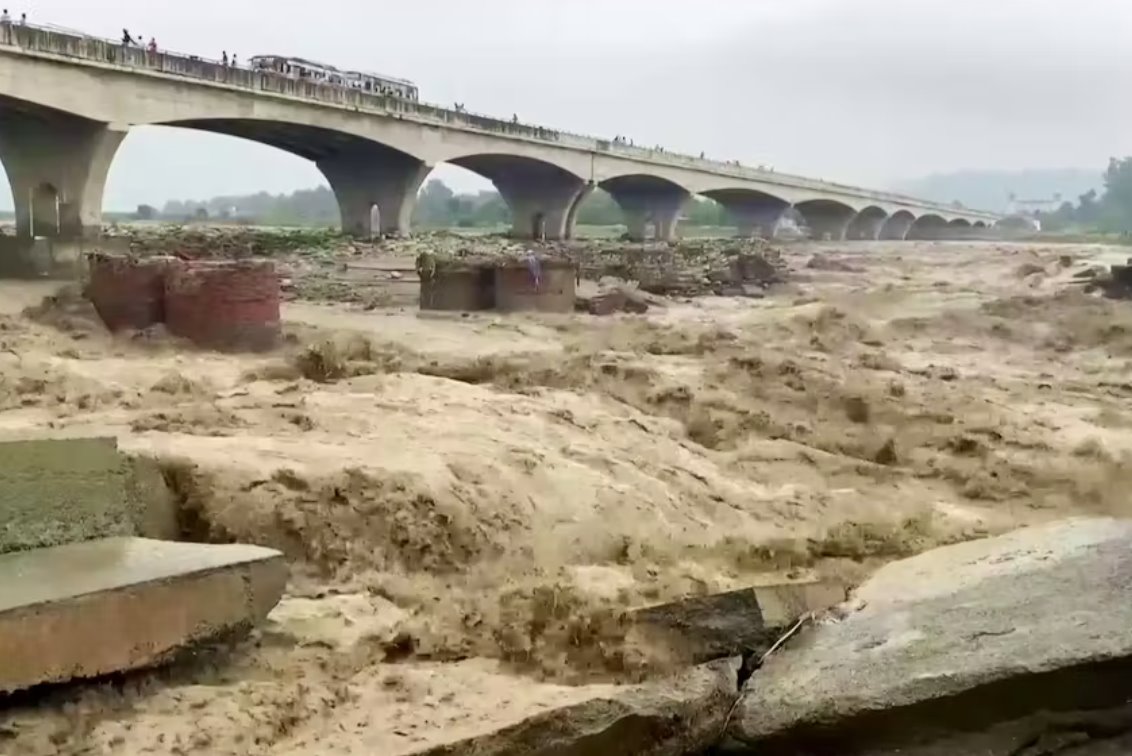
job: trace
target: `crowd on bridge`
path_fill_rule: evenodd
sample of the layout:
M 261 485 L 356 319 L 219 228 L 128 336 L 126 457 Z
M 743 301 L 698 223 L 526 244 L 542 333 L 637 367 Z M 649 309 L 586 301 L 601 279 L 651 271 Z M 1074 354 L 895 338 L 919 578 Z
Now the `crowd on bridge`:
M 145 38 L 140 34 L 135 35 L 130 33 L 128 29 L 123 28 L 122 32 L 121 43 L 123 47 L 143 47 L 142 40 Z M 222 52 L 221 61 L 221 65 L 226 68 L 239 68 L 238 56 L 234 53 L 230 56 L 226 50 Z M 156 54 L 159 50 L 156 38 L 151 36 L 149 42 L 143 46 L 150 54 Z
M 138 33 L 136 40 L 127 29 L 123 28 L 121 43 L 125 47 L 142 47 L 142 40 L 144 37 Z M 154 54 L 158 52 L 158 46 L 155 38 L 151 36 L 149 43 L 144 47 L 149 53 Z

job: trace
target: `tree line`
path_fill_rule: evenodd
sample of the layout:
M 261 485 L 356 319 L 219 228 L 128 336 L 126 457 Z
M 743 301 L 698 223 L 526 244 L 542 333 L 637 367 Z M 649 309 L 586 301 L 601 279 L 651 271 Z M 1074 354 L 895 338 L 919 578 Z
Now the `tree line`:
M 175 222 L 214 221 L 286 226 L 336 226 L 339 221 L 338 207 L 332 191 L 326 185 L 277 195 L 264 192 L 241 196 L 222 196 L 203 201 L 170 201 L 160 208 L 150 205 L 139 205 L 135 214 L 137 220 L 162 220 Z M 497 191 L 488 190 L 472 193 L 457 193 L 438 179 L 432 179 L 420 191 L 413 215 L 413 226 L 417 228 L 489 228 L 511 225 L 510 209 Z M 591 193 L 579 207 L 577 222 L 582 225 L 609 226 L 624 223 L 623 213 L 610 194 L 599 189 Z M 695 197 L 685 208 L 685 223 L 695 226 L 729 226 L 726 210 L 716 202 Z
M 1127 234 L 1132 233 L 1132 156 L 1121 159 L 1112 158 L 1103 176 L 1104 193 L 1091 190 L 1079 196 L 1076 204 L 1067 201 L 1054 211 L 1036 213 L 1036 217 L 1041 222 L 1043 230 L 1052 231 L 1076 230 Z

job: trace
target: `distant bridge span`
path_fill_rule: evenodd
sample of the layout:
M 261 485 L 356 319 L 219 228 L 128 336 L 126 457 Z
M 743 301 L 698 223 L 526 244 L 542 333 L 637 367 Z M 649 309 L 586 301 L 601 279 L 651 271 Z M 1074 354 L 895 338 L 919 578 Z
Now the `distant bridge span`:
M 684 203 L 694 194 L 712 198 L 728 209 L 742 235 L 771 233 L 788 208 L 796 208 L 815 235 L 836 239 L 944 238 L 957 227 L 992 225 L 999 216 L 893 194 L 633 146 L 263 71 L 238 69 L 190 56 L 144 50 L 73 33 L 22 25 L 0 26 L 0 156 L 12 186 L 19 234 L 77 238 L 98 235 L 105 180 L 118 147 L 132 125 L 167 125 L 227 134 L 271 145 L 317 163 L 337 198 L 344 230 L 361 235 L 407 233 L 418 190 L 432 169 L 440 163 L 458 164 L 491 180 L 511 209 L 515 235 L 570 238 L 580 202 L 597 186 L 609 191 L 624 212 L 631 236 L 673 239 Z M 371 226 L 375 206 L 381 228 Z

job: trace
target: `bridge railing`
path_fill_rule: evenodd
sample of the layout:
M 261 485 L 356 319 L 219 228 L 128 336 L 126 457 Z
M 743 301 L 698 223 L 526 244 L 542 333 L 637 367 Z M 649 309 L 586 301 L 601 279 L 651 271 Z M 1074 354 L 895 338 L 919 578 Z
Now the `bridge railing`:
M 853 186 L 742 166 L 735 162 L 723 162 L 567 132 L 328 83 L 295 77 L 276 72 L 230 66 L 219 61 L 166 50 L 150 51 L 142 47 L 95 37 L 57 27 L 10 23 L 0 25 L 0 44 L 31 51 L 132 69 L 138 69 L 317 102 L 352 110 L 407 117 L 428 123 L 458 127 L 510 137 L 538 141 L 590 152 L 599 152 L 635 160 L 711 172 L 716 174 L 817 191 L 837 190 L 882 201 L 950 211 L 957 209 L 894 193 L 868 190 Z

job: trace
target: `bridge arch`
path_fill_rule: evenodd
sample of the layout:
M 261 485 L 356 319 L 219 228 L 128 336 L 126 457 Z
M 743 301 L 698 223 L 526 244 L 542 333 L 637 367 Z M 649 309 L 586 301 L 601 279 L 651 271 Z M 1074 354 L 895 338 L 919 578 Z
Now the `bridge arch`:
M 879 238 L 883 240 L 904 240 L 915 221 L 915 215 L 911 212 L 907 210 L 899 210 L 889 216 L 880 229 L 880 234 Z
M 816 240 L 842 241 L 845 237 L 849 224 L 857 213 L 855 208 L 838 200 L 826 199 L 815 199 L 796 203 L 794 207 L 801 215 L 810 231 L 811 237 Z
M 888 212 L 876 205 L 865 208 L 856 214 L 847 226 L 846 238 L 852 240 L 875 240 L 879 239 L 884 225 L 889 216 Z
M 791 204 L 785 199 L 767 192 L 744 188 L 726 188 L 705 191 L 700 194 L 717 202 L 724 207 L 737 226 L 739 236 L 745 237 L 760 236 L 767 238 L 773 237 L 784 214 Z
M 237 137 L 274 147 L 313 162 L 329 183 L 338 202 L 342 231 L 367 238 L 378 233 L 398 235 L 408 234 L 416 193 L 431 168 L 415 156 L 385 144 L 348 133 L 301 124 L 257 119 L 210 118 L 175 121 L 159 124 Z
M 947 231 L 946 238 L 955 239 L 957 240 L 971 238 L 974 227 L 973 224 L 968 218 L 952 218 L 947 225 Z
M 948 223 L 942 216 L 932 213 L 928 213 L 917 218 L 911 226 L 905 238 L 912 240 L 938 240 L 946 237 Z

